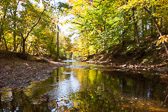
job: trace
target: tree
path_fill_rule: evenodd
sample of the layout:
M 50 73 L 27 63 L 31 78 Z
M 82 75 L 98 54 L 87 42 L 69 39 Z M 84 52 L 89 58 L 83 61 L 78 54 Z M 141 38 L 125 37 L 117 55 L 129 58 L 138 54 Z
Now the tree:
M 125 49 L 126 51 L 130 48 L 138 47 L 145 39 L 147 37 L 155 38 L 155 35 L 159 34 L 159 40 L 157 43 L 158 46 L 161 42 L 165 44 L 164 45 L 166 52 L 168 53 L 167 47 L 165 43 L 167 40 L 167 24 L 168 20 L 167 13 L 167 7 L 168 1 L 164 0 L 153 1 L 149 0 L 121 0 L 123 1 L 117 0 L 104 0 L 106 1 L 98 0 L 91 1 L 87 0 L 71 0 L 69 4 L 73 4 L 73 9 L 72 7 L 71 13 L 75 16 L 72 22 L 74 25 L 74 29 L 78 31 L 80 36 L 78 37 L 81 42 L 82 40 L 83 48 L 82 48 L 84 53 L 87 48 L 87 55 L 99 53 L 104 52 L 113 52 L 111 48 L 115 48 L 116 45 L 120 49 Z
M 1 43 L 3 39 L 5 46 L 6 50 L 8 50 L 7 44 L 6 40 L 4 36 L 5 29 L 5 25 L 7 21 L 6 22 L 7 18 L 8 9 L 10 2 L 10 0 L 4 1 L 6 0 L 2 0 L 0 3 L 0 5 L 2 8 L 1 7 L 2 13 L 1 11 L 2 15 L 0 18 L 0 41 Z
M 44 8 L 46 7 L 44 4 L 43 12 L 42 10 L 41 15 L 39 11 L 35 10 L 34 5 L 33 7 L 32 3 L 29 2 L 31 1 L 27 1 L 25 5 L 24 3 L 23 6 L 25 6 L 25 12 L 24 10 L 21 12 L 20 21 L 19 25 L 17 26 L 19 30 L 20 35 L 22 39 L 22 53 L 25 54 L 26 50 L 25 52 L 26 48 L 25 48 L 26 46 L 26 41 L 30 34 L 33 30 L 39 23 L 46 9 Z M 36 21 L 37 22 L 31 21 L 31 19 L 35 19 Z

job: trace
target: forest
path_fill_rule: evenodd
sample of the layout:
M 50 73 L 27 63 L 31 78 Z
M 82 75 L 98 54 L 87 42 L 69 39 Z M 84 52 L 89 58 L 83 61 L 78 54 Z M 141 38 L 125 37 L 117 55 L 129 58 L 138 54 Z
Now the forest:
M 111 59 L 112 58 L 118 58 L 129 57 L 134 60 L 140 60 L 141 62 L 146 61 L 156 61 L 160 59 L 168 54 L 167 45 L 167 36 L 168 32 L 167 25 L 168 20 L 167 13 L 168 13 L 167 9 L 168 1 L 166 0 L 102 0 L 96 0 L 92 1 L 88 0 L 76 0 L 72 1 L 73 7 L 71 13 L 75 15 L 75 19 L 71 22 L 75 24 L 74 30 L 75 29 L 78 31 L 79 35 L 74 44 L 77 52 L 74 52 L 79 56 L 90 56 L 90 58 L 94 58 L 96 54 L 106 54 L 102 60 L 106 60 L 109 55 Z
M 135 60 L 141 59 L 141 61 L 154 61 L 159 60 L 158 57 L 161 58 L 165 57 L 168 53 L 167 42 L 167 35 L 168 31 L 167 24 L 168 19 L 167 15 L 168 1 L 166 0 L 104 0 L 70 0 L 64 3 L 44 0 L 43 1 L 35 0 L 2 0 L 0 4 L 1 6 L 0 37 L 0 49 L 8 51 L 25 53 L 33 55 L 46 55 L 50 57 L 56 58 L 60 53 L 60 58 L 66 59 L 69 55 L 73 53 L 73 58 L 87 59 L 99 57 L 98 55 L 103 54 L 102 60 L 106 60 L 110 61 L 110 58 L 121 57 L 130 57 Z M 64 25 L 68 24 L 72 24 L 68 31 L 72 34 L 67 35 L 59 29 L 59 25 Z M 65 21 L 59 23 L 59 17 L 70 17 Z M 74 39 L 72 38 L 75 34 Z
M 59 49 L 59 45 L 57 42 L 57 34 L 59 37 L 59 28 L 58 24 L 59 20 L 59 16 L 63 15 L 63 11 L 61 8 L 64 6 L 68 8 L 68 6 L 60 3 L 55 4 L 50 2 L 51 1 L 27 0 L 1 0 L 0 5 L 0 11 L 1 15 L 0 20 L 0 49 L 3 50 L 15 52 L 19 52 L 24 54 L 39 55 L 47 55 L 51 57 L 56 57 L 57 53 L 57 45 Z M 68 45 L 70 45 L 70 39 L 67 37 L 62 33 L 60 33 L 60 41 L 62 41 L 60 44 L 60 57 L 64 57 L 65 56 L 65 52 L 68 51 Z
M 51 111 L 66 112 L 73 111 L 92 112 L 100 110 L 100 105 L 102 111 L 107 112 L 114 111 L 121 112 L 168 112 L 168 76 L 167 78 L 168 69 L 168 0 L 0 0 L 0 111 L 16 111 L 18 110 L 28 112 L 31 110 L 37 112 L 38 110 L 46 112 Z M 24 103 L 27 104 L 24 109 Z

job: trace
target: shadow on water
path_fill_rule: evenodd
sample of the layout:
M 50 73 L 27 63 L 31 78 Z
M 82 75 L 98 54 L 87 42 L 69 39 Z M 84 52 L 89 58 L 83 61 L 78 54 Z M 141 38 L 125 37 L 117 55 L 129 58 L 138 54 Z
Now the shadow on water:
M 35 83 L 31 85 L 22 91 L 12 91 L 0 93 L 0 111 L 8 112 L 9 111 L 13 112 L 17 111 L 32 112 L 59 112 L 70 111 L 74 112 L 78 111 L 89 112 L 151 112 L 168 112 L 168 106 L 165 102 L 163 106 L 160 105 L 164 100 L 166 96 L 165 92 L 167 84 L 162 82 L 159 76 L 150 76 L 143 74 L 138 74 L 126 72 L 114 71 L 110 71 L 111 68 L 108 68 L 104 66 L 99 66 L 85 63 L 67 60 L 68 61 L 63 61 L 69 65 L 67 66 L 56 69 L 51 73 L 51 77 L 43 82 Z

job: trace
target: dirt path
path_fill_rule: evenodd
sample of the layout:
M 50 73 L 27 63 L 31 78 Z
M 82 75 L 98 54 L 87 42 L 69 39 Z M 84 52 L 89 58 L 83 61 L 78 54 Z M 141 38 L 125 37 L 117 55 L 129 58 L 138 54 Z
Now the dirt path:
M 34 81 L 42 81 L 50 77 L 50 72 L 51 74 L 52 70 L 58 67 L 65 66 L 65 64 L 57 62 L 51 61 L 40 61 L 42 62 L 35 60 L 24 60 L 17 58 L 1 58 L 0 61 L 0 92 L 4 91 L 5 90 L 10 88 L 11 89 L 23 89 L 27 87 L 29 85 Z

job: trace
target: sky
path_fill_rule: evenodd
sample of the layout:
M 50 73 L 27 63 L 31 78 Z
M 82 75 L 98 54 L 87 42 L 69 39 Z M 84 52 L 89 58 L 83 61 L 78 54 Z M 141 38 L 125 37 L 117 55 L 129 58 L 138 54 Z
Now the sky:
M 61 31 L 67 36 L 71 34 L 71 31 L 70 33 L 69 28 L 73 25 L 69 23 L 66 24 L 62 25 L 60 25 L 60 27 Z M 71 16 L 62 16 L 61 18 L 60 16 L 59 22 L 61 23 L 71 18 Z M 67 0 L 55 0 L 56 3 L 61 2 L 65 3 L 69 1 Z
M 75 34 L 71 37 L 70 37 L 73 43 L 75 37 L 76 37 L 79 35 L 74 33 L 77 31 L 72 32 L 71 30 L 70 32 L 70 27 L 74 26 L 73 25 L 69 23 L 63 25 L 59 25 L 60 27 L 61 32 L 63 32 L 65 36 L 71 35 L 73 33 Z M 59 18 L 59 22 L 62 23 L 67 20 L 71 19 L 72 16 L 68 15 L 69 16 L 63 16 Z M 61 2 L 65 3 L 69 1 L 67 0 L 55 0 L 55 3 Z
M 70 31 L 69 28 L 73 26 L 72 24 L 68 23 L 67 24 L 61 25 L 59 25 L 60 27 L 61 32 L 63 32 L 65 36 L 71 35 L 71 34 L 75 32 Z M 71 19 L 72 16 L 62 16 L 61 18 L 60 16 L 59 22 L 62 23 L 67 20 L 70 19 Z M 64 3 L 68 2 L 68 0 L 54 0 L 56 1 L 52 0 L 51 1 L 53 1 L 53 5 L 54 4 L 59 2 L 63 2 Z M 71 38 L 72 41 L 74 41 L 74 38 L 78 36 L 78 34 L 74 34 Z M 42 5 L 42 0 L 40 0 L 41 2 L 41 7 Z M 29 0 L 33 2 L 35 1 L 33 0 Z M 40 4 L 39 5 L 40 7 Z M 51 2 L 51 3 L 52 3 L 52 2 Z
M 76 31 L 73 32 L 68 29 L 73 26 L 72 24 L 68 23 L 67 24 L 61 25 L 60 26 L 61 31 L 65 34 L 64 35 L 68 36 L 69 35 L 70 35 Z M 64 17 L 66 16 L 60 17 L 60 22 L 63 22 L 69 19 L 71 19 L 72 16 L 68 15 L 70 16 L 68 16 Z M 74 34 L 71 38 L 72 42 L 74 41 L 74 38 L 78 36 L 78 34 Z M 69 1 L 67 0 L 57 0 L 57 2 L 64 2 L 65 3 Z

